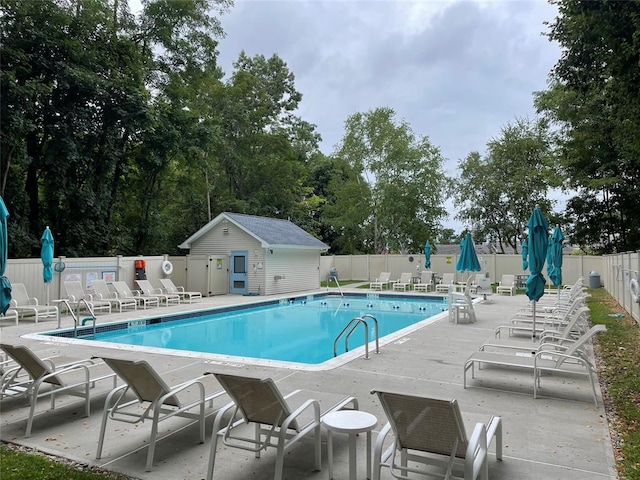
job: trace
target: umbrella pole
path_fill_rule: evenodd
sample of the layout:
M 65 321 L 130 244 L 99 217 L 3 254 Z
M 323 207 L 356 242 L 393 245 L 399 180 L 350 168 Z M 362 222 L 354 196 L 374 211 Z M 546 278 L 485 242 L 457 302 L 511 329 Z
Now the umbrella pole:
M 536 303 L 537 303 L 534 299 L 532 307 L 533 318 L 533 322 L 532 339 L 534 342 L 536 338 Z

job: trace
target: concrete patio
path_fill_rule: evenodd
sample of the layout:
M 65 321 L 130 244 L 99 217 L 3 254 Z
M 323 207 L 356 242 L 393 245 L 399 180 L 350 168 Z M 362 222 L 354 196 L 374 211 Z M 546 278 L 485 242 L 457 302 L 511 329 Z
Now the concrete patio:
M 500 414 L 503 420 L 503 462 L 496 462 L 494 446 L 490 447 L 489 472 L 493 480 L 526 480 L 543 479 L 590 480 L 617 479 L 615 464 L 605 412 L 600 398 L 599 407 L 594 407 L 589 381 L 583 377 L 544 376 L 540 397 L 534 400 L 532 373 L 502 368 L 484 368 L 463 388 L 463 364 L 468 355 L 486 340 L 491 339 L 496 326 L 507 323 L 515 311 L 527 302 L 526 296 L 491 296 L 489 302 L 475 304 L 477 324 L 454 324 L 445 317 L 382 347 L 380 355 L 372 354 L 369 360 L 359 358 L 335 369 L 315 372 L 243 365 L 236 362 L 214 362 L 196 357 L 146 354 L 142 357 L 163 372 L 185 381 L 208 370 L 274 378 L 283 392 L 299 388 L 314 391 L 357 396 L 361 409 L 378 417 L 373 440 L 386 421 L 378 399 L 369 392 L 377 388 L 458 400 L 466 421 Z M 89 418 L 83 417 L 83 408 L 76 397 L 60 397 L 56 410 L 47 412 L 49 399 L 40 400 L 31 438 L 24 437 L 29 408 L 24 400 L 4 399 L 0 405 L 0 438 L 79 462 L 98 466 L 139 479 L 168 480 L 205 478 L 210 446 L 214 409 L 208 409 L 206 444 L 198 444 L 198 428 L 184 419 L 175 419 L 162 423 L 152 472 L 144 472 L 150 423 L 130 427 L 120 422 L 109 424 L 102 459 L 95 459 L 102 407 L 111 383 L 101 382 L 93 393 L 92 412 Z M 56 329 L 55 320 L 36 323 L 26 320 L 16 326 L 5 321 L 0 330 L 3 343 L 26 343 L 43 356 L 60 355 L 88 357 L 101 354 L 136 358 L 132 351 L 79 346 L 23 339 L 22 335 Z M 270 450 L 257 459 L 251 453 L 219 446 L 214 478 L 225 480 L 272 479 L 276 455 Z M 328 479 L 326 439 L 323 435 L 322 472 L 313 471 L 312 442 L 301 442 L 285 457 L 284 478 L 291 479 Z M 167 313 L 258 300 L 250 297 L 221 296 L 206 298 L 200 303 L 160 308 Z M 348 479 L 349 461 L 346 435 L 334 434 L 335 479 Z M 158 314 L 158 309 L 121 314 L 99 315 L 100 322 Z M 364 478 L 365 435 L 358 437 L 358 478 Z M 63 327 L 72 327 L 72 319 L 66 315 L 62 321 Z M 385 468 L 382 479 L 392 479 Z

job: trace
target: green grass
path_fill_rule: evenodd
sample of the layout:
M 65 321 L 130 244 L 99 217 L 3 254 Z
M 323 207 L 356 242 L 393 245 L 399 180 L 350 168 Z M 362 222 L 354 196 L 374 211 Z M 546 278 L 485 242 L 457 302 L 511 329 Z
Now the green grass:
M 607 332 L 598 335 L 599 350 L 601 359 L 598 370 L 598 374 L 602 385 L 606 385 L 605 404 L 613 436 L 619 479 L 640 480 L 640 329 L 634 319 L 623 310 L 603 288 L 588 290 L 592 295 L 588 302 L 591 312 L 591 316 L 593 324 L 603 324 L 607 326 Z M 616 434 L 621 442 L 615 439 Z
M 604 289 L 589 289 L 592 296 L 588 301 L 593 324 L 606 324 L 608 330 L 597 337 L 599 356 L 598 372 L 601 382 L 605 387 L 605 405 L 614 443 L 618 472 L 620 480 L 640 480 L 640 329 L 636 323 L 610 296 Z M 13 450 L 0 443 L 0 479 L 5 480 L 102 480 L 109 478 L 115 480 L 127 480 L 128 477 L 101 472 L 89 471 L 57 462 L 41 454 Z M 357 281 L 347 281 L 341 284 L 360 283 Z M 622 441 L 617 443 L 616 436 Z
M 0 479 L 5 480 L 102 480 L 108 479 L 117 480 L 127 480 L 130 478 L 109 472 L 87 471 L 86 467 L 81 469 L 80 467 L 56 461 L 40 453 L 27 453 L 21 450 L 15 450 L 10 448 L 4 444 L 0 444 Z

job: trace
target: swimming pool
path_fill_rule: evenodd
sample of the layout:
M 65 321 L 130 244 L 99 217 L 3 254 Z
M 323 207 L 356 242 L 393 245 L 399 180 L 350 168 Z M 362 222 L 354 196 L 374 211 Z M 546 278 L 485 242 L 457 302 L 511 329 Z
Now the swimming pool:
M 245 363 L 296 366 L 321 366 L 329 368 L 334 364 L 334 341 L 353 318 L 371 314 L 378 320 L 380 344 L 389 343 L 411 329 L 418 328 L 438 318 L 448 308 L 445 299 L 436 297 L 367 294 L 341 297 L 333 295 L 315 295 L 254 304 L 127 321 L 100 325 L 95 330 L 89 326 L 79 328 L 73 341 L 117 348 L 129 348 L 146 351 L 180 352 L 184 355 L 211 355 L 213 359 Z M 359 324 L 349 338 L 349 352 L 345 361 L 363 354 L 365 329 Z M 70 339 L 74 334 L 73 330 L 46 332 L 49 337 Z M 345 336 L 335 344 L 340 360 L 345 360 L 346 343 Z M 375 330 L 372 320 L 367 320 L 369 327 L 369 342 L 375 341 Z

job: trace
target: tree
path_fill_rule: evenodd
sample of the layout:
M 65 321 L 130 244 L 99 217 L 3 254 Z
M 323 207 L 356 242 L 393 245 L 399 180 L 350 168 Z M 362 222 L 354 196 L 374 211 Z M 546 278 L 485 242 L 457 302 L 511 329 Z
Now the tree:
M 487 145 L 487 156 L 483 159 L 478 152 L 472 152 L 459 165 L 460 174 L 454 184 L 454 203 L 459 209 L 457 218 L 471 224 L 471 229 L 476 237 L 485 236 L 493 240 L 503 254 L 505 245 L 511 246 L 516 252 L 531 212 L 537 204 L 544 212 L 550 212 L 553 204 L 548 198 L 549 189 L 558 186 L 559 178 L 552 154 L 551 139 L 543 120 L 516 119 L 515 123 L 503 127 L 500 137 L 491 140 Z
M 567 213 L 573 224 L 574 234 L 571 238 L 584 249 L 600 253 L 640 249 L 640 218 L 637 213 L 640 208 L 640 139 L 637 134 L 640 129 L 640 70 L 638 66 L 640 55 L 640 45 L 637 40 L 640 33 L 640 1 L 617 2 L 606 0 L 595 2 L 576 0 L 554 1 L 558 5 L 559 15 L 550 25 L 548 39 L 559 42 L 564 52 L 551 73 L 551 87 L 546 91 L 537 93 L 535 103 L 538 110 L 557 126 L 562 145 L 560 158 L 570 180 L 570 186 L 578 191 L 578 195 L 568 203 Z
M 372 252 L 420 250 L 426 239 L 434 238 L 442 218 L 446 215 L 443 205 L 445 178 L 442 167 L 444 160 L 438 148 L 432 146 L 427 137 L 416 137 L 406 121 L 396 122 L 394 110 L 388 108 L 379 108 L 365 113 L 356 113 L 348 118 L 345 125 L 345 133 L 334 155 L 338 158 L 344 160 L 357 175 L 342 182 L 336 192 L 335 204 L 327 221 L 343 226 L 350 225 L 361 235 L 366 234 L 365 249 Z M 350 243 L 355 245 L 355 239 Z

